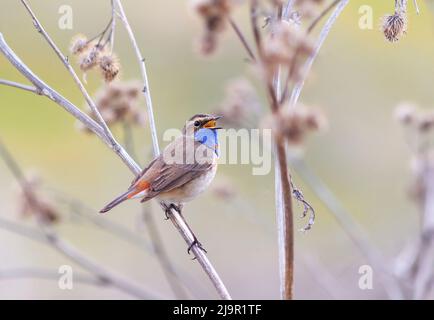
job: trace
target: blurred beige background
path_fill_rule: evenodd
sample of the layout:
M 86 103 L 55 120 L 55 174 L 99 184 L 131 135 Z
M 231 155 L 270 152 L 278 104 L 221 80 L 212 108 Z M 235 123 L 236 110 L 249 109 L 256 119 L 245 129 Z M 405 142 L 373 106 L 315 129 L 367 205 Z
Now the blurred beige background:
M 409 154 L 400 129 L 393 119 L 394 106 L 402 100 L 409 100 L 429 108 L 433 106 L 432 76 L 434 71 L 434 14 L 422 1 L 420 17 L 410 6 L 408 34 L 397 44 L 386 43 L 378 27 L 381 16 L 392 11 L 394 1 L 352 0 L 332 31 L 302 95 L 301 101 L 322 107 L 329 119 L 330 129 L 324 134 L 310 139 L 306 153 L 307 163 L 331 188 L 358 222 L 365 227 L 373 243 L 389 257 L 396 255 L 409 238 L 417 232 L 419 215 L 405 193 L 410 181 Z M 193 44 L 200 31 L 199 21 L 189 10 L 186 1 L 144 1 L 124 0 L 124 6 L 147 62 L 157 127 L 161 135 L 166 128 L 181 127 L 185 119 L 198 112 L 209 112 L 221 101 L 227 81 L 243 74 L 255 79 L 244 61 L 245 54 L 232 31 L 225 32 L 218 55 L 208 60 L 197 56 Z M 126 167 L 96 138 L 76 132 L 74 119 L 49 100 L 11 88 L 0 86 L 0 136 L 23 166 L 39 172 L 47 185 L 63 191 L 98 209 L 126 187 L 132 178 Z M 230 202 L 218 200 L 210 191 L 186 207 L 186 216 L 235 299 L 273 299 L 278 297 L 277 238 L 274 230 L 273 175 L 252 177 L 249 165 L 222 165 L 216 180 L 229 181 L 237 189 L 237 197 Z M 334 294 L 341 298 L 368 298 L 385 297 L 374 279 L 374 290 L 358 290 L 358 267 L 367 263 L 309 188 L 295 174 L 295 181 L 316 209 L 317 219 L 314 228 L 307 234 L 296 233 L 296 299 L 331 298 L 316 279 L 303 262 L 305 256 L 313 256 L 320 260 L 338 282 Z M 171 292 L 154 258 L 88 224 L 71 221 L 66 215 L 65 222 L 57 227 L 63 236 L 107 266 L 169 298 Z M 0 12 L 0 30 L 13 49 L 44 80 L 81 107 L 84 101 L 61 63 L 34 29 L 30 19 L 20 3 L 12 0 L 3 0 Z M 60 48 L 66 52 L 71 37 L 80 32 L 91 35 L 103 29 L 110 17 L 110 1 L 50 1 L 32 0 L 31 6 Z M 50 298 L 63 299 L 86 298 L 131 298 L 120 291 L 77 284 L 73 290 L 59 290 L 56 281 L 22 279 L 18 280 L 0 280 L 0 298 Z M 71 262 L 46 247 L 0 229 L 0 269 L 30 266 L 51 268 L 55 273 L 59 265 Z M 207 289 L 202 298 L 216 298 L 200 267 L 186 255 L 184 242 L 154 203 L 158 226 L 172 259 Z M 125 32 L 120 25 L 117 29 L 115 51 L 121 58 L 123 79 L 140 79 L 137 64 Z M 19 221 L 13 200 L 13 177 L 0 160 L 0 216 Z M 134 229 L 140 204 L 129 203 L 105 216 Z M 148 127 L 135 130 L 138 159 L 143 166 L 151 149 Z M 369 4 L 374 10 L 374 30 L 362 30 L 358 28 L 359 6 Z M 66 4 L 73 8 L 74 30 L 58 29 L 59 7 Z M 24 82 L 22 77 L 0 55 L 0 78 Z M 88 89 L 94 93 L 102 82 L 91 73 L 88 78 Z M 235 14 L 242 28 L 248 28 L 244 7 Z M 297 230 L 306 222 L 295 219 Z M 114 132 L 121 138 L 120 128 Z

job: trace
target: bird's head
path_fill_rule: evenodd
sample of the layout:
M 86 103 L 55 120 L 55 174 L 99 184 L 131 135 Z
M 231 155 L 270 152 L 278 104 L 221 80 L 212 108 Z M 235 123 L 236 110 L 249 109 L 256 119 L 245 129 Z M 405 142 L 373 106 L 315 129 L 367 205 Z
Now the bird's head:
M 217 116 L 205 114 L 196 114 L 188 120 L 186 124 L 183 129 L 183 134 L 186 135 L 193 135 L 198 131 L 201 129 L 205 129 L 214 130 L 220 129 L 222 128 L 217 126 L 217 120 L 221 118 L 223 116 Z

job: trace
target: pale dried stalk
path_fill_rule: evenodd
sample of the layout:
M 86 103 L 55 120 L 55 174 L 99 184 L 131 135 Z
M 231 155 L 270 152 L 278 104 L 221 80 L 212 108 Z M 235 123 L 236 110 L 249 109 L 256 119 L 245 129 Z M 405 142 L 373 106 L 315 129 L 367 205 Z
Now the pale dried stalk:
M 109 147 L 115 152 L 130 169 L 134 174 L 138 175 L 141 171 L 139 166 L 120 145 L 109 140 L 101 126 L 55 90 L 49 86 L 33 73 L 29 67 L 25 64 L 20 59 L 7 44 L 1 32 L 0 35 L 0 51 L 12 65 L 34 85 L 36 89 L 35 93 L 42 95 L 48 98 L 64 108 L 67 112 L 71 114 L 78 120 L 84 124 L 87 128 L 93 132 Z
M 76 73 L 69 62 L 68 58 L 63 54 L 45 30 L 25 0 L 21 0 L 22 4 L 23 4 L 30 15 L 32 19 L 34 25 L 36 29 L 44 38 L 55 52 L 66 68 L 72 77 L 74 81 L 83 95 L 87 103 L 95 116 L 97 121 L 102 128 L 107 138 L 111 141 L 114 147 L 117 143 L 99 111 L 96 105 L 93 101 L 89 94 Z
M 416 272 L 414 280 L 414 288 L 413 297 L 416 299 L 426 299 L 430 291 L 432 285 L 431 282 L 434 272 L 433 268 L 434 264 L 434 165 L 431 159 L 423 159 L 423 172 L 422 176 L 424 189 L 424 193 L 421 205 L 422 211 L 422 228 L 420 238 L 420 242 L 416 264 Z
M 294 86 L 291 95 L 290 100 L 289 107 L 292 107 L 296 105 L 300 96 L 301 92 L 303 88 L 308 75 L 309 75 L 311 68 L 319 53 L 322 46 L 330 32 L 330 31 L 337 19 L 349 2 L 349 0 L 341 0 L 336 6 L 336 7 L 324 25 L 321 31 L 318 39 L 315 45 L 315 47 L 311 55 L 309 56 L 304 65 L 302 75 L 300 79 Z
M 174 295 L 178 299 L 184 300 L 189 296 L 184 288 L 183 283 L 175 269 L 173 262 L 171 262 L 166 249 L 162 238 L 153 217 L 153 213 L 149 203 L 143 205 L 141 209 L 141 215 L 147 230 L 146 231 L 151 241 L 151 251 L 158 261 L 165 277 Z M 123 123 L 124 139 L 124 144 L 128 152 L 133 155 L 135 154 L 134 142 L 132 130 L 131 126 L 126 122 Z
M 115 38 L 116 20 L 116 10 L 114 0 L 111 0 L 111 16 L 112 14 L 110 37 L 109 35 L 110 48 L 110 52 L 113 53 Z
M 293 219 L 292 196 L 291 185 L 289 180 L 290 176 L 286 161 L 287 155 L 287 149 L 284 141 L 277 141 L 275 148 L 275 199 L 276 219 L 278 239 L 278 246 L 280 277 L 280 292 L 281 298 L 286 300 L 293 299 L 294 269 L 294 234 Z M 274 77 L 274 86 L 276 101 L 281 101 L 282 97 L 282 87 L 281 82 L 282 70 L 280 65 Z M 277 13 L 278 20 L 287 19 L 293 1 L 289 1 L 284 9 L 280 6 Z
M 108 146 L 114 150 L 117 154 L 136 176 L 140 174 L 141 170 L 138 165 L 122 147 L 114 139 L 110 139 L 106 134 L 104 129 L 70 102 L 42 81 L 19 59 L 6 43 L 0 32 L 0 50 L 16 69 L 22 73 L 28 80 L 34 84 L 38 91 L 63 107 L 73 115 L 101 138 Z M 192 252 L 216 289 L 220 297 L 224 299 L 231 299 L 230 295 L 215 269 L 203 251 L 194 245 Z M 159 154 L 159 149 L 156 129 L 153 115 L 152 104 L 149 93 L 149 86 L 143 58 L 140 58 L 141 68 L 145 83 L 144 91 L 147 102 L 148 110 L 148 118 L 150 122 L 151 132 L 154 150 L 154 154 Z M 194 238 L 189 229 L 179 214 L 175 210 L 171 210 L 170 219 L 189 246 L 193 243 Z M 120 11 L 120 17 L 126 28 L 135 49 L 137 56 L 141 57 L 135 38 L 124 12 L 120 0 L 115 0 Z
M 127 18 L 120 0 L 115 0 L 117 7 L 119 10 L 119 16 L 126 29 L 138 60 L 144 84 L 143 93 L 144 93 L 148 111 L 148 117 L 153 145 L 154 157 L 157 157 L 160 153 L 158 140 L 155 122 L 153 114 L 153 108 L 145 62 L 139 48 L 135 37 Z M 215 287 L 219 295 L 223 299 L 231 299 L 231 297 L 223 282 L 203 251 L 196 245 L 192 247 L 192 251 L 195 257 Z M 194 238 L 185 222 L 176 210 L 171 209 L 170 219 L 174 225 L 178 230 L 188 245 L 189 246 L 194 242 Z
M 282 139 L 278 139 L 275 143 L 275 195 L 276 221 L 278 237 L 279 266 L 280 284 L 280 295 L 282 299 L 293 299 L 294 258 L 294 237 L 292 196 L 289 170 L 287 166 L 286 156 L 287 152 L 285 143 Z M 266 83 L 267 90 L 270 107 L 272 113 L 276 113 L 280 107 L 279 103 L 281 96 L 280 67 L 277 72 L 273 77 L 272 83 Z M 263 60 L 263 45 L 257 19 L 258 17 L 258 0 L 251 0 L 250 5 L 250 17 L 252 30 L 254 37 L 259 60 Z M 277 18 L 282 19 L 284 10 L 281 4 L 277 11 Z
M 0 80 L 0 85 L 10 86 L 13 87 L 27 91 L 40 95 L 42 95 L 42 92 L 41 92 L 36 88 L 35 87 L 19 83 L 12 81 L 1 79 Z
M 135 36 L 129 23 L 124 10 L 122 4 L 120 0 L 114 0 L 119 11 L 119 16 L 126 30 L 129 37 L 139 63 L 139 66 L 144 83 L 143 92 L 146 101 L 148 118 L 151 134 L 153 146 L 154 154 L 155 157 L 159 155 L 159 148 L 158 137 L 155 122 L 153 110 L 153 105 L 150 91 L 150 87 L 146 67 L 145 60 L 142 55 L 137 43 Z

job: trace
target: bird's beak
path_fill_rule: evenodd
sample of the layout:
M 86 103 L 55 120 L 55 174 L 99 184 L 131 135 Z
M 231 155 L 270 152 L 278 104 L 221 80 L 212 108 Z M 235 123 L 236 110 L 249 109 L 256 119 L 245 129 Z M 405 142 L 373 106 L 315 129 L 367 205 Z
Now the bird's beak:
M 222 129 L 222 127 L 217 127 L 217 120 L 223 117 L 221 116 L 215 116 L 206 122 L 203 126 L 203 128 L 212 129 Z

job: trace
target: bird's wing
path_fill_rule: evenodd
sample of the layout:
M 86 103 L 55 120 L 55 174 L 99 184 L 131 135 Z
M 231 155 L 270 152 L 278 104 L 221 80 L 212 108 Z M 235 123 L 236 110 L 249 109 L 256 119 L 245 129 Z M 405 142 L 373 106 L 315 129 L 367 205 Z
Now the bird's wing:
M 163 157 L 164 153 L 152 161 L 132 183 L 131 188 L 144 181 L 147 188 L 147 194 L 143 201 L 148 200 L 163 192 L 166 192 L 181 186 L 190 181 L 198 177 L 208 170 L 214 165 L 211 157 L 208 161 L 195 162 L 190 164 L 166 163 Z M 165 152 L 172 152 L 183 141 L 180 139 L 176 139 L 175 141 L 167 146 Z
M 166 192 L 181 186 L 190 181 L 193 180 L 201 175 L 212 167 L 212 163 L 205 163 L 203 164 L 195 163 L 193 164 L 172 164 L 163 166 L 160 172 L 160 175 L 154 179 L 151 183 L 150 187 L 152 191 L 157 193 Z

